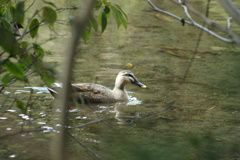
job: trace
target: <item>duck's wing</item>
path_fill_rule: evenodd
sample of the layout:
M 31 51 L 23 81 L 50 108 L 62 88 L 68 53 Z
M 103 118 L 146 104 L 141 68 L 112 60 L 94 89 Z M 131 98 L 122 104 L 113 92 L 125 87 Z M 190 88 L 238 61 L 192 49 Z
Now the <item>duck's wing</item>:
M 113 94 L 112 90 L 104 86 L 97 84 L 83 83 L 80 83 L 76 84 L 72 84 L 73 88 L 73 98 L 77 100 L 80 103 L 104 103 L 115 102 L 114 94 Z
M 80 103 L 107 103 L 116 102 L 114 95 L 111 89 L 108 88 L 104 86 L 98 84 L 84 83 L 78 83 L 76 84 L 72 84 L 72 93 L 71 97 Z M 55 97 L 57 96 L 59 91 L 62 87 L 58 82 L 57 86 L 55 83 L 53 86 L 47 88 L 54 98 Z
M 74 92 L 92 92 L 96 93 L 96 94 L 100 92 L 102 93 L 104 91 L 109 92 L 107 91 L 111 91 L 112 90 L 104 86 L 98 84 L 86 83 L 75 83 L 77 84 L 72 84 L 73 93 Z

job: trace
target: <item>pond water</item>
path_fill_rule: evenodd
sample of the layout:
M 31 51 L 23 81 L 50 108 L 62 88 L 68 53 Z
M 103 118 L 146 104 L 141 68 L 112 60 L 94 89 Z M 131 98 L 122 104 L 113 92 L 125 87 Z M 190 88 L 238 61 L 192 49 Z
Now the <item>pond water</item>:
M 81 43 L 73 71 L 74 75 L 74 82 L 88 82 L 101 84 L 113 89 L 116 75 L 119 71 L 127 69 L 133 71 L 140 82 L 144 84 L 149 88 L 143 89 L 132 85 L 126 86 L 130 96 L 130 102 L 126 104 L 122 103 L 94 105 L 81 105 L 70 110 L 68 114 L 69 125 L 67 141 L 67 152 L 70 159 L 117 159 L 121 160 L 131 159 L 136 160 L 206 159 L 212 160 L 217 159 L 240 159 L 240 73 L 240 46 L 223 43 L 204 33 L 202 37 L 198 51 L 194 59 L 192 57 L 200 31 L 193 27 L 187 25 L 183 26 L 177 21 L 153 11 L 146 1 L 130 1 L 124 0 L 118 3 L 128 15 L 129 21 L 127 31 L 122 28 L 117 29 L 114 21 L 110 21 L 106 31 L 102 35 L 95 33 L 87 43 Z M 1 143 L 0 150 L 1 159 L 35 160 L 50 159 L 52 138 L 58 133 L 58 125 L 54 124 L 56 110 L 52 106 L 53 99 L 44 87 L 41 87 L 38 78 L 33 76 L 32 86 L 17 84 L 5 89 L 5 96 L 1 95 L 0 132 Z M 64 59 L 62 55 L 66 47 L 67 37 L 44 44 L 47 47 L 55 53 L 45 59 L 48 64 L 54 66 L 60 73 L 62 68 L 59 62 Z M 216 7 L 217 2 L 213 1 L 211 18 L 224 25 L 226 16 L 221 9 Z M 183 16 L 182 9 L 166 1 L 162 1 L 157 4 L 167 11 L 175 8 L 173 12 Z M 29 106 L 27 115 L 22 114 L 20 110 L 15 107 L 16 98 L 22 100 Z M 193 3 L 203 12 L 206 4 L 201 1 Z M 59 31 L 63 36 L 68 28 L 59 27 Z M 190 71 L 185 74 L 190 65 Z

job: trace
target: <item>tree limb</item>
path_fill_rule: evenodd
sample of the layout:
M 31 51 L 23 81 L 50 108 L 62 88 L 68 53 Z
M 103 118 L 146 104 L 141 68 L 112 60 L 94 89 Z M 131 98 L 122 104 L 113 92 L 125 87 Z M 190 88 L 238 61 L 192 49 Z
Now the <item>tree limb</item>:
M 182 22 L 196 27 L 201 29 L 214 37 L 221 40 L 222 41 L 230 43 L 236 43 L 240 44 L 240 38 L 234 33 L 229 29 L 225 29 L 225 28 L 211 21 L 203 14 L 191 7 L 190 4 L 185 1 L 183 2 L 175 0 L 171 0 L 171 1 L 184 8 L 184 11 L 187 16 L 190 20 L 191 21 L 186 20 L 171 13 L 158 8 L 150 1 L 152 0 L 147 0 L 147 1 L 155 11 L 165 14 L 174 18 Z M 231 37 L 231 39 L 225 38 L 203 26 L 197 23 L 193 20 L 188 12 L 188 10 L 189 10 L 204 20 L 205 23 L 209 26 L 213 28 L 215 28 L 227 34 Z
M 227 13 L 240 25 L 240 17 L 239 19 L 240 15 L 240 10 L 235 7 L 231 2 L 230 0 L 219 0 L 220 3 Z

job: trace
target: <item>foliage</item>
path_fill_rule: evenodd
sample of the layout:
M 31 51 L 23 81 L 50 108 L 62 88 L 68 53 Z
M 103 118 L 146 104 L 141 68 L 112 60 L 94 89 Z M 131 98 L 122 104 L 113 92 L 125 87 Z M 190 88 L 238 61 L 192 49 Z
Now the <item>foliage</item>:
M 117 28 L 119 28 L 122 24 L 126 30 L 127 28 L 127 16 L 124 12 L 119 5 L 113 4 L 112 3 L 107 1 L 108 0 L 103 0 L 101 1 L 97 1 L 95 5 L 95 10 L 98 15 L 98 21 L 94 16 L 90 17 L 89 18 L 89 22 L 87 27 L 86 27 L 84 35 L 82 35 L 82 37 L 85 42 L 89 40 L 91 33 L 92 27 L 96 33 L 97 31 L 98 33 L 99 24 L 101 28 L 101 33 L 103 33 L 107 27 L 108 21 L 108 20 L 111 16 L 112 15 L 117 25 Z
M 51 53 L 51 51 L 46 51 L 36 39 L 41 36 L 38 32 L 39 28 L 44 25 L 47 25 L 50 30 L 54 30 L 54 25 L 58 20 L 59 9 L 56 4 L 43 0 L 43 6 L 38 8 L 28 19 L 25 17 L 29 16 L 29 9 L 33 4 L 26 6 L 26 1 L 1 0 L 0 4 L 0 69 L 1 79 L 0 86 L 2 86 L 1 90 L 5 87 L 16 81 L 22 81 L 28 84 L 29 80 L 28 75 L 34 73 L 40 76 L 45 85 L 46 84 L 49 85 L 54 82 L 53 70 L 45 66 L 43 59 L 45 55 Z M 127 16 L 118 5 L 114 5 L 106 0 L 98 1 L 96 2 L 95 9 L 95 16 L 89 17 L 89 22 L 82 37 L 82 38 L 86 43 L 89 39 L 93 28 L 95 32 L 98 32 L 98 26 L 101 26 L 101 33 L 105 32 L 110 15 L 112 15 L 117 24 L 117 28 L 123 25 L 126 30 L 127 26 Z M 21 35 L 20 30 L 23 30 Z M 76 7 L 71 9 L 77 9 Z M 96 17 L 98 17 L 98 21 Z

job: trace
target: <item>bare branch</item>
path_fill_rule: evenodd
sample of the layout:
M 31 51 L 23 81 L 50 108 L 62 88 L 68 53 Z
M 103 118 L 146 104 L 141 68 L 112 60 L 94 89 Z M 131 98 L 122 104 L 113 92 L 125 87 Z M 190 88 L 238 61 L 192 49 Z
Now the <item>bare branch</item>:
M 240 15 L 240 10 L 239 10 L 232 4 L 230 0 L 219 0 L 220 3 L 227 13 L 232 17 L 233 17 L 233 18 L 240 26 L 240 17 L 239 19 Z
M 67 131 L 67 135 L 74 139 L 76 142 L 84 148 L 91 153 L 96 157 L 99 159 L 102 159 L 100 155 L 99 155 L 91 149 L 82 143 L 76 138 L 68 132 Z
M 233 42 L 240 44 L 240 38 L 234 33 L 230 30 L 223 27 L 211 21 L 203 14 L 192 7 L 191 6 L 186 0 L 183 2 L 180 0 L 179 1 L 175 0 L 170 0 L 173 2 L 178 5 L 179 5 L 184 8 L 184 11 L 190 21 L 185 20 L 182 18 L 175 15 L 171 13 L 160 9 L 154 5 L 151 1 L 152 0 L 147 0 L 147 1 L 152 7 L 155 11 L 165 14 L 179 20 L 183 23 L 185 23 L 196 27 L 201 29 L 214 37 L 221 40 L 222 41 L 230 43 L 234 43 Z M 231 37 L 231 39 L 225 38 L 203 26 L 195 22 L 190 15 L 188 11 L 189 10 L 196 15 L 203 19 L 205 24 L 206 23 L 209 26 L 213 28 L 215 28 L 227 34 Z
M 227 29 L 230 29 L 231 27 L 231 22 L 230 22 L 232 18 L 233 17 L 231 17 L 227 19 Z

